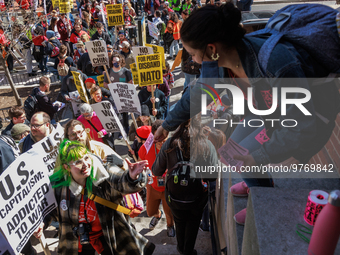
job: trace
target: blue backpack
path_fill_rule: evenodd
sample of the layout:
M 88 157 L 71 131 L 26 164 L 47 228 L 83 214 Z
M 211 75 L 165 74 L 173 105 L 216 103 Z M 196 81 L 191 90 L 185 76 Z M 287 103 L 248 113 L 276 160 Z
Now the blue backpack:
M 336 23 L 336 16 L 338 11 L 330 7 L 319 4 L 298 4 L 294 5 L 289 5 L 277 11 L 269 20 L 265 28 L 252 33 L 246 36 L 271 35 L 262 46 L 258 55 L 259 63 L 264 73 L 267 69 L 268 60 L 274 48 L 281 38 L 304 49 L 316 60 L 331 73 L 340 74 L 340 40 Z

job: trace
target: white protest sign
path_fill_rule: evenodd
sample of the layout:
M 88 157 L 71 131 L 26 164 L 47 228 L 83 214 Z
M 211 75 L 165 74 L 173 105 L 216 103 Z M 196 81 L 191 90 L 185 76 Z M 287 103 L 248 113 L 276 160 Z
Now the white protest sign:
M 136 90 L 135 85 L 128 83 L 113 83 L 108 85 L 108 86 L 119 113 L 128 112 L 136 113 L 141 114 L 141 106 Z
M 93 67 L 103 66 L 105 65 L 109 65 L 109 61 L 108 57 L 107 48 L 106 44 L 104 40 L 94 40 L 96 41 L 91 41 L 85 42 L 86 48 L 89 54 L 90 59 Z
M 136 57 L 138 56 L 151 54 L 155 53 L 153 52 L 153 48 L 144 46 L 134 46 L 136 47 L 132 47 L 132 53 L 136 63 Z
M 51 134 L 33 145 L 31 150 L 30 151 L 32 150 L 42 158 L 45 165 L 44 169 L 46 169 L 45 173 L 49 175 L 53 174 L 53 171 L 55 166 L 55 162 L 58 155 L 58 150 L 60 142 L 63 140 L 64 136 L 64 128 L 58 123 L 57 127 L 53 130 Z
M 153 143 L 154 139 L 154 135 L 151 133 L 150 133 L 145 143 L 144 144 L 145 147 L 147 152 L 148 153 Z
M 90 105 L 95 112 L 98 117 L 104 128 L 108 133 L 113 132 L 120 131 L 119 128 L 118 123 L 120 123 L 119 119 L 110 102 L 106 101 L 103 101 L 98 103 Z
M 155 39 L 156 40 L 158 40 L 158 36 L 159 32 L 157 27 L 156 24 L 155 25 L 152 21 L 151 23 L 148 19 L 148 21 L 149 35 Z
M 31 150 L 19 156 L 0 176 L 0 226 L 9 243 L 17 255 L 20 252 L 31 236 L 38 227 L 46 215 L 56 208 L 54 193 L 51 187 L 48 175 L 44 169 L 46 168 L 41 155 L 37 154 Z
M 14 252 L 12 248 L 9 244 L 7 240 L 4 237 L 0 231 L 0 255 L 14 255 Z
M 81 114 L 80 109 L 79 111 L 80 104 L 81 106 L 82 102 L 79 102 L 71 101 L 71 103 L 74 115 L 77 116 Z

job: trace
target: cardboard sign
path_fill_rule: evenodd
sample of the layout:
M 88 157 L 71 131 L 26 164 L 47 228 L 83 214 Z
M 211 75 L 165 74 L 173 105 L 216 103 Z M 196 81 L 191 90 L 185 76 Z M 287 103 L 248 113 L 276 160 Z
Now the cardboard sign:
M 130 68 L 133 78 L 133 82 L 136 86 L 137 85 L 139 81 L 138 76 L 138 72 L 137 68 L 136 63 L 132 63 L 131 65 L 130 63 Z
M 147 152 L 148 153 L 153 144 L 154 140 L 154 135 L 151 133 L 150 133 L 145 143 L 144 144 L 145 147 Z
M 104 87 L 104 75 L 101 75 L 97 76 L 98 85 L 101 87 Z
M 13 255 L 15 254 L 12 248 L 9 244 L 8 242 L 2 234 L 0 230 L 0 255 Z
M 81 78 L 80 74 L 79 72 L 71 71 L 72 74 L 74 78 L 74 82 L 76 86 L 79 93 L 80 97 L 82 101 L 88 103 L 89 105 L 89 100 L 87 96 L 83 81 Z
M 98 117 L 104 128 L 108 133 L 120 131 L 117 121 L 118 122 L 120 123 L 120 121 L 110 102 L 106 101 L 104 101 L 91 105 L 92 109 L 94 110 Z
M 154 45 L 150 44 L 146 44 L 146 46 L 151 47 L 152 47 L 154 55 L 155 54 L 159 54 L 161 55 L 162 67 L 165 71 L 166 68 L 165 63 L 164 48 L 161 46 Z
M 182 53 L 183 51 L 182 49 L 180 50 L 179 51 L 175 59 L 175 61 L 174 61 L 172 66 L 170 72 L 173 72 L 174 69 L 181 64 Z
M 147 23 L 148 21 L 149 35 L 152 37 L 156 40 L 160 39 L 159 38 L 159 32 L 157 27 L 156 24 L 155 24 L 152 22 L 148 20 Z
M 19 156 L 0 176 L 0 226 L 9 243 L 17 255 L 20 252 L 31 236 L 38 227 L 46 215 L 56 208 L 56 204 L 54 195 L 42 156 L 31 150 Z
M 59 7 L 59 0 L 52 0 L 53 9 L 55 9 Z
M 127 112 L 136 113 L 140 115 L 141 113 L 141 106 L 135 87 L 135 85 L 128 83 L 113 83 L 108 85 L 110 91 L 119 113 Z
M 134 46 L 136 47 L 132 47 L 132 53 L 136 63 L 136 57 L 139 56 L 152 54 L 154 53 L 152 48 L 151 47 L 141 46 Z
M 51 134 L 33 145 L 31 150 L 34 150 L 42 159 L 45 165 L 45 170 L 47 167 L 47 171 L 44 172 L 48 174 L 48 176 L 49 176 L 53 174 L 53 172 L 58 154 L 59 145 L 62 140 L 63 140 L 64 136 L 64 128 L 58 123 L 56 128 L 53 130 Z
M 103 40 L 96 40 L 94 41 L 89 41 L 85 43 L 87 51 L 88 51 L 91 62 L 93 67 L 95 67 L 107 65 L 109 64 L 109 60 L 107 51 L 107 47 L 105 41 Z
M 70 1 L 68 0 L 59 0 L 59 12 L 62 13 L 70 13 L 71 11 Z
M 160 54 L 149 54 L 151 55 L 141 56 L 137 56 L 137 64 L 139 80 L 139 86 L 145 86 L 157 84 L 162 84 L 163 82 L 163 74 L 161 62 L 161 58 Z
M 72 109 L 75 116 L 79 116 L 81 113 L 79 109 L 81 104 L 83 103 L 81 102 L 71 101 Z
M 106 5 L 107 14 L 108 22 L 108 26 L 111 26 L 124 25 L 124 20 L 123 13 L 122 4 L 108 4 L 110 5 Z

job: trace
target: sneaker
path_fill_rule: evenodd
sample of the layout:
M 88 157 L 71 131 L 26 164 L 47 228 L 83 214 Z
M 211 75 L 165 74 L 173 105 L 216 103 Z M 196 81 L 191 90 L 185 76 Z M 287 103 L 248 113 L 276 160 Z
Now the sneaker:
M 174 226 L 170 227 L 167 227 L 167 236 L 170 237 L 175 237 L 175 231 Z
M 10 70 L 10 73 L 17 73 L 19 71 L 15 69 L 12 70 Z
M 244 225 L 245 223 L 246 216 L 246 212 L 247 208 L 246 208 L 242 210 L 241 211 L 234 215 L 234 219 L 236 222 L 237 223 L 240 225 Z
M 247 185 L 243 180 L 242 182 L 240 182 L 234 185 L 230 188 L 230 192 L 231 192 L 233 196 L 241 197 L 248 196 L 249 190 L 248 186 Z
M 161 218 L 162 218 L 163 213 L 161 210 L 161 216 L 159 218 L 153 217 L 150 222 L 149 227 L 150 230 L 153 230 L 158 223 Z

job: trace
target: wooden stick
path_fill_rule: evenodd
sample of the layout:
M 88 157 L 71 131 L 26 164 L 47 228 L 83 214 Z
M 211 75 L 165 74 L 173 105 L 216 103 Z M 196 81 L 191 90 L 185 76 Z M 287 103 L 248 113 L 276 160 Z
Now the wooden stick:
M 129 150 L 133 150 L 132 149 L 130 145 L 126 139 L 125 140 L 125 136 L 124 139 L 126 143 Z M 135 155 L 133 153 L 133 157 L 136 163 L 138 161 Z
M 138 127 L 136 121 L 135 117 L 133 113 L 130 113 L 133 120 L 134 125 L 136 130 L 137 130 Z
M 43 249 L 45 255 L 51 255 L 50 251 L 46 242 L 46 240 L 44 234 L 42 234 L 42 235 L 39 239 L 41 245 Z
M 103 66 L 106 74 L 107 80 L 108 78 L 108 85 L 111 81 L 110 80 L 110 77 L 108 73 L 106 65 Z

